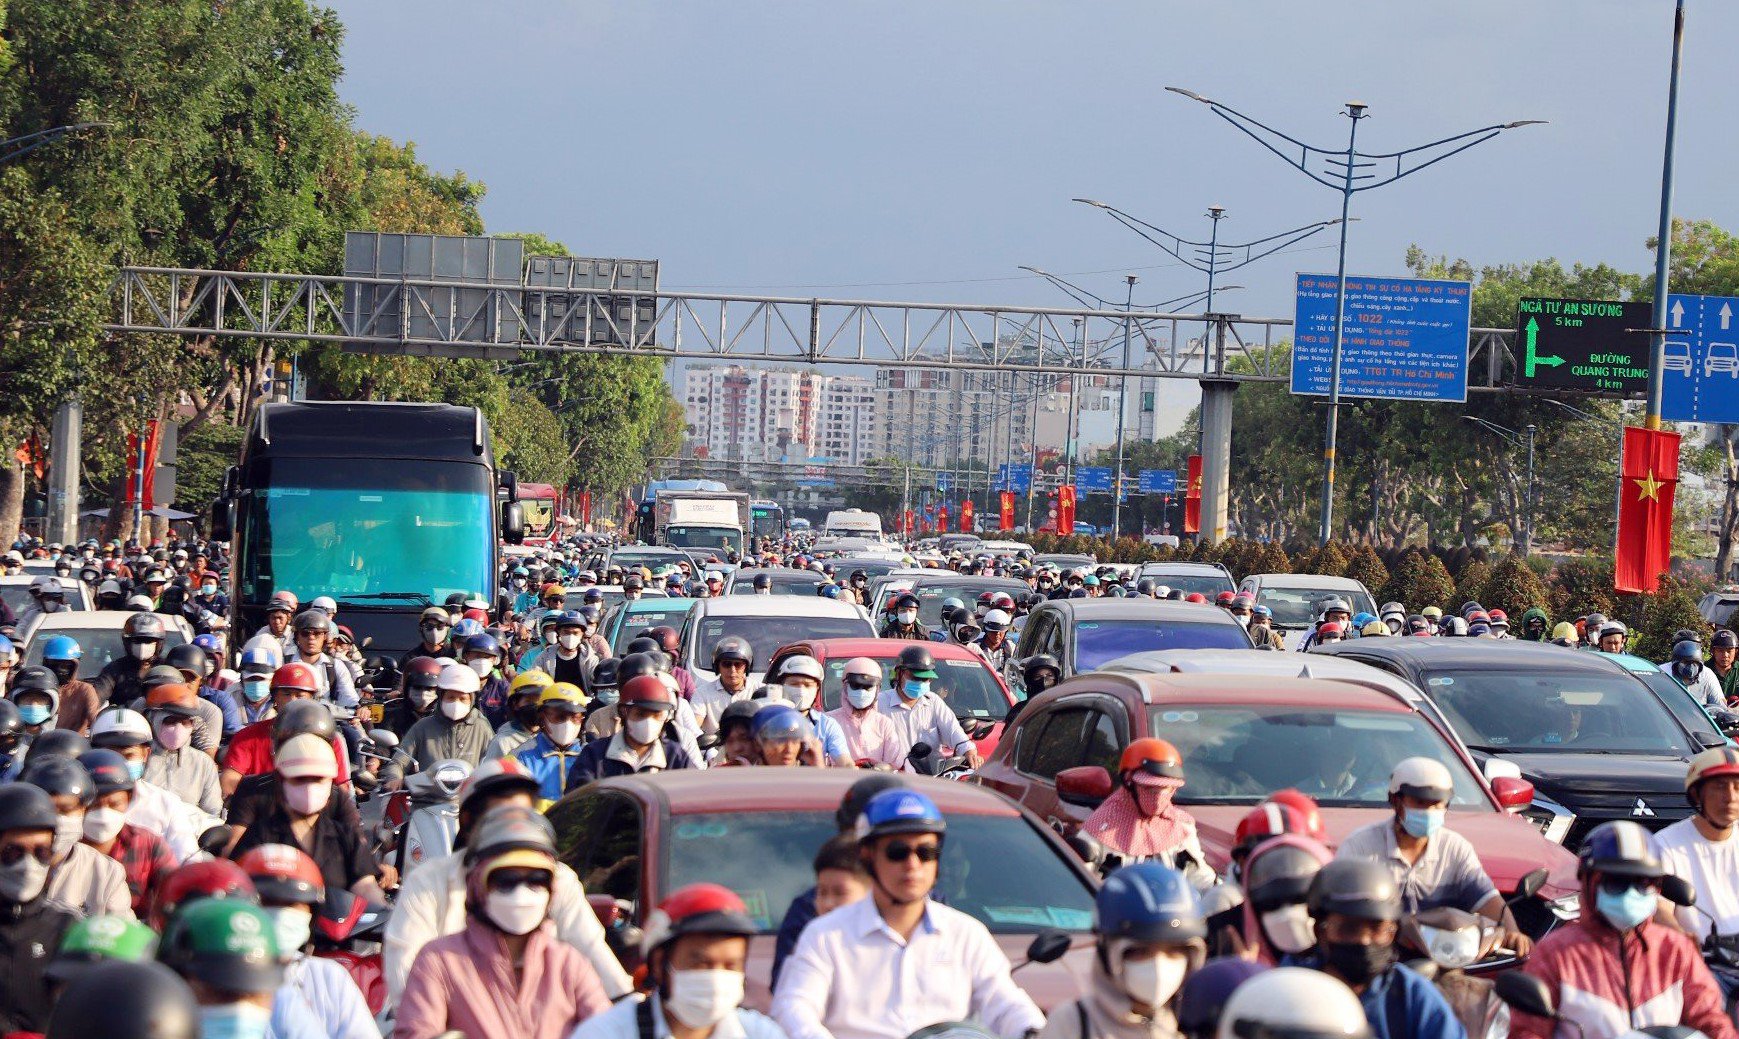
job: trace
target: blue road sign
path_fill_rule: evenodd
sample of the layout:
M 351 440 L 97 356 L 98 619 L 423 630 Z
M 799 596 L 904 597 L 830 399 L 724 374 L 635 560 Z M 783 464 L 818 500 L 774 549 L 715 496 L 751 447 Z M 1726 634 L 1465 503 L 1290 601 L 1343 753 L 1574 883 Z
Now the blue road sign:
M 937 472 L 935 478 L 937 492 L 945 494 L 951 489 L 952 483 L 952 474 L 948 472 Z
M 1031 487 L 1033 468 L 1030 463 L 1010 463 L 999 467 L 1001 471 L 999 477 L 1000 489 L 1025 494 Z
M 1140 494 L 1176 494 L 1177 473 L 1171 470 L 1141 470 L 1138 475 Z
M 1087 493 L 1098 492 L 1109 493 L 1112 489 L 1111 469 L 1107 467 L 1077 467 L 1074 476 L 1075 487 L 1078 493 Z
M 1470 286 L 1468 282 L 1348 275 L 1340 381 L 1342 397 L 1402 399 L 1461 402 L 1466 400 L 1468 340 L 1471 310 Z M 1335 275 L 1297 274 L 1294 341 L 1291 365 L 1291 393 L 1327 396 L 1329 392 L 1336 304 Z
M 1662 377 L 1662 417 L 1671 421 L 1739 423 L 1739 298 L 1670 294 Z

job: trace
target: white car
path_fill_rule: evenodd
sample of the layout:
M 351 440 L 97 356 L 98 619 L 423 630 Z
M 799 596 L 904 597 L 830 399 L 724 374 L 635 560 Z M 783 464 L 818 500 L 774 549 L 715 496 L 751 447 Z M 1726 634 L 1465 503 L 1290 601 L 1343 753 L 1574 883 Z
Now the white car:
M 721 639 L 734 635 L 746 639 L 755 652 L 750 679 L 761 678 L 775 650 L 794 641 L 835 638 L 874 638 L 877 634 L 866 611 L 859 606 L 817 596 L 739 594 L 698 600 L 690 611 L 682 629 L 680 663 L 699 680 L 717 677 L 711 668 L 713 650 Z
M 15 617 L 21 617 L 35 606 L 28 592 L 32 584 L 45 575 L 24 575 L 0 576 L 0 598 L 12 612 Z M 94 605 L 89 588 L 75 577 L 57 578 L 64 591 L 65 612 L 86 612 L 92 610 Z M 18 633 L 21 642 L 29 639 L 31 632 L 26 628 L 21 628 Z M 34 619 L 29 625 L 34 626 Z
M 1369 590 L 1359 581 L 1342 577 L 1308 574 L 1258 574 L 1244 577 L 1238 591 L 1251 593 L 1258 605 L 1268 606 L 1271 611 L 1271 624 L 1282 634 L 1286 650 L 1295 649 L 1305 634 L 1314 624 L 1319 612 L 1319 603 L 1326 599 L 1339 598 L 1346 601 L 1353 615 L 1363 612 L 1376 615 L 1378 608 Z
M 102 670 L 108 663 L 125 654 L 122 639 L 122 627 L 135 611 L 67 611 L 47 616 L 36 627 L 24 654 L 24 664 L 41 664 L 44 644 L 56 635 L 70 636 L 78 642 L 83 654 L 79 662 L 79 674 L 87 679 Z M 195 633 L 186 619 L 161 614 L 167 635 L 159 651 L 159 658 L 175 647 L 191 642 Z

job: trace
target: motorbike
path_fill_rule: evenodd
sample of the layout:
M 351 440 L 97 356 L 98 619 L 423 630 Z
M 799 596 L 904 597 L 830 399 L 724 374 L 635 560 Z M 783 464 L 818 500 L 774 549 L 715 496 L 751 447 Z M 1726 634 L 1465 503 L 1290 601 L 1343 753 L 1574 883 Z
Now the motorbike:
M 907 757 L 914 770 L 920 774 L 956 781 L 966 780 L 974 774 L 966 757 L 962 755 L 937 756 L 935 749 L 929 743 L 921 741 L 912 746 Z
M 390 854 L 402 880 L 425 860 L 445 855 L 453 849 L 458 827 L 458 792 L 473 769 L 468 763 L 457 759 L 441 759 L 426 771 L 415 772 L 406 777 L 403 788 L 388 795 L 377 840 L 380 850 Z
M 1408 966 L 1434 982 L 1472 1039 L 1501 1039 L 1510 1032 L 1509 1005 L 1495 992 L 1489 972 L 1508 965 L 1514 959 L 1499 947 L 1502 932 L 1496 922 L 1480 915 L 1446 906 L 1425 910 L 1402 918 L 1397 942 L 1405 949 L 1423 954 L 1423 958 L 1408 961 Z M 1538 869 L 1523 876 L 1507 902 L 1511 904 L 1534 896 L 1549 877 L 1548 870 Z
M 1682 878 L 1671 876 L 1663 879 L 1661 886 L 1661 897 L 1676 905 L 1694 910 L 1709 922 L 1709 931 L 1703 940 L 1701 950 L 1706 965 L 1722 992 L 1723 1006 L 1729 1017 L 1739 1023 L 1739 935 L 1722 934 L 1714 917 L 1696 903 L 1695 890 Z
M 386 907 L 371 905 L 348 890 L 330 889 L 315 913 L 311 933 L 313 956 L 338 962 L 351 976 L 363 994 L 372 1013 L 378 1015 L 384 1007 L 387 993 L 382 964 L 382 944 L 389 911 Z

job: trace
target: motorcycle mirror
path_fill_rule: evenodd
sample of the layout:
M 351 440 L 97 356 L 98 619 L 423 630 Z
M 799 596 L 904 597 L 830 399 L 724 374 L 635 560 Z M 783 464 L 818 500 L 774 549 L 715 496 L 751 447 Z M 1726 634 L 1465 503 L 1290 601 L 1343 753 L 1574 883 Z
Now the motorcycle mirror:
M 375 728 L 368 731 L 369 739 L 379 748 L 390 750 L 398 748 L 400 742 L 398 736 L 389 730 L 381 728 Z
M 229 844 L 231 836 L 230 828 L 225 825 L 215 825 L 202 832 L 198 839 L 197 844 L 200 850 L 215 857 L 221 857 Z
M 1692 907 L 1696 905 L 1696 894 L 1694 889 L 1686 880 L 1676 875 L 1669 874 L 1660 879 L 1660 893 L 1663 898 L 1677 906 Z
M 1049 963 L 1061 958 L 1071 946 L 1071 936 L 1066 932 L 1058 930 L 1044 930 L 1035 935 L 1027 950 L 1027 957 L 1030 962 Z
M 1513 897 L 1518 900 L 1534 897 L 1549 878 L 1549 870 L 1543 867 L 1529 872 L 1519 879 Z
M 1068 837 L 1066 842 L 1085 864 L 1096 866 L 1101 863 L 1105 854 L 1105 848 L 1103 844 L 1091 836 L 1078 831 Z
M 696 742 L 698 748 L 704 751 L 712 749 L 719 746 L 722 742 L 721 738 L 715 733 L 710 734 L 705 734 L 699 737 Z
M 916 761 L 930 756 L 933 752 L 933 748 L 927 742 L 919 741 L 912 746 L 908 754 L 908 760 Z
M 1499 974 L 1494 981 L 1495 992 L 1499 999 L 1514 1009 L 1536 1016 L 1556 1020 L 1558 1015 L 1550 989 L 1543 980 L 1533 975 L 1517 970 Z

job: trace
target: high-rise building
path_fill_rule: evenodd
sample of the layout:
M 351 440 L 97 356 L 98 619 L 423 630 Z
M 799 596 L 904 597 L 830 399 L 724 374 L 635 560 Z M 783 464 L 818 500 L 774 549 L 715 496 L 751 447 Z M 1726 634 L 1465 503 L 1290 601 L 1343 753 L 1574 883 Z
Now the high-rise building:
M 854 376 L 827 376 L 821 392 L 819 454 L 837 465 L 860 465 L 881 454 L 883 415 L 878 407 L 875 384 L 870 379 Z
M 821 444 L 822 399 L 829 377 L 817 371 L 786 369 L 751 369 L 738 365 L 691 364 L 685 367 L 680 398 L 685 411 L 689 447 L 710 457 L 754 461 L 803 461 L 816 454 Z

